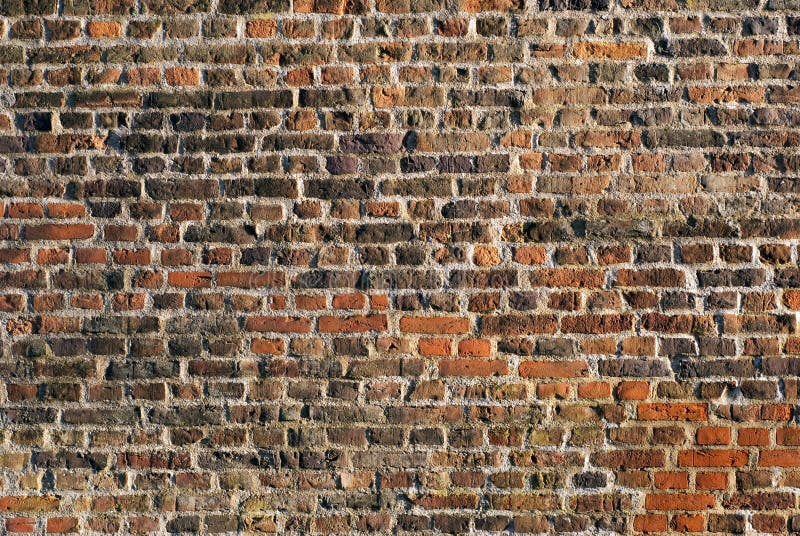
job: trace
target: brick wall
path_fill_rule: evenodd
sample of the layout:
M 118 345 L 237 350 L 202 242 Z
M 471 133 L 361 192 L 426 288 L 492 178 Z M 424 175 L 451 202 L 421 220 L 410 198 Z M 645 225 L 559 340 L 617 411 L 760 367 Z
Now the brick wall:
M 499 533 L 787 533 L 800 531 L 800 382 L 798 239 L 800 235 L 800 88 L 797 75 L 800 2 L 792 0 L 0 0 L 0 533 Z

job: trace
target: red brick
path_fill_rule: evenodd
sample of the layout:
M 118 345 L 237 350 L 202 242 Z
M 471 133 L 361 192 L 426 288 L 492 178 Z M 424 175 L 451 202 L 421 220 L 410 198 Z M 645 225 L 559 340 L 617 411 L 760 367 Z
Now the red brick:
M 228 287 L 247 288 L 280 287 L 285 283 L 285 274 L 282 272 L 218 272 L 216 282 L 218 286 Z
M 30 250 L 28 249 L 8 248 L 10 249 L 0 249 L 0 262 L 14 264 L 30 262 L 31 258 Z
M 36 518 L 28 517 L 17 517 L 13 518 L 7 518 L 5 521 L 5 528 L 11 533 L 33 533 L 35 530 L 36 522 Z
M 737 436 L 737 444 L 741 446 L 765 446 L 769 445 L 770 432 L 768 429 L 756 428 L 739 428 Z
M 674 490 L 689 489 L 689 476 L 687 472 L 659 472 L 654 474 L 653 480 L 656 488 L 662 490 Z
M 800 450 L 782 449 L 775 450 L 761 450 L 759 453 L 758 466 L 763 467 L 800 467 Z
M 363 309 L 366 303 L 366 297 L 362 294 L 342 294 L 334 296 L 332 304 L 335 309 Z
M 747 464 L 748 460 L 748 455 L 746 451 L 742 451 L 722 449 L 709 449 L 705 450 L 687 450 L 678 452 L 678 465 L 682 467 L 741 467 Z
M 10 203 L 8 206 L 8 218 L 30 219 L 41 218 L 44 216 L 44 211 L 42 205 L 38 203 Z
M 327 307 L 327 298 L 324 296 L 307 296 L 299 295 L 295 297 L 295 304 L 298 309 L 308 310 L 323 309 Z
M 696 441 L 698 445 L 727 445 L 731 443 L 731 429 L 728 427 L 713 427 L 707 426 L 698 428 L 696 434 Z
M 47 519 L 46 528 L 46 533 L 75 533 L 79 532 L 79 519 L 72 517 L 58 517 L 56 518 L 51 518 Z
M 679 532 L 700 532 L 704 530 L 705 524 L 705 518 L 700 515 L 693 515 L 683 514 L 674 516 L 671 523 L 673 529 Z
M 634 528 L 636 531 L 649 533 L 658 532 L 665 532 L 667 529 L 667 516 L 655 514 L 648 514 L 644 515 L 639 515 L 634 518 Z
M 50 218 L 57 218 L 61 219 L 78 218 L 84 217 L 86 213 L 86 209 L 83 204 L 75 203 L 48 203 L 47 208 L 47 213 Z
M 458 342 L 458 355 L 464 357 L 489 357 L 491 353 L 491 342 L 484 339 L 465 339 Z
M 728 477 L 727 473 L 710 472 L 706 473 L 696 473 L 696 486 L 698 490 L 725 490 L 728 486 Z
M 170 266 L 191 265 L 193 261 L 193 256 L 190 250 L 182 249 L 164 249 L 161 253 L 161 263 L 165 266 Z
M 75 258 L 76 262 L 86 264 L 93 264 L 98 263 L 102 264 L 106 263 L 107 256 L 106 251 L 98 248 L 75 248 Z
M 309 333 L 311 329 L 311 324 L 310 320 L 303 318 L 294 318 L 282 316 L 257 316 L 253 317 L 249 317 L 246 322 L 246 329 L 249 331 L 269 332 L 292 333 Z
M 586 288 L 599 287 L 603 286 L 605 280 L 605 276 L 602 270 L 570 268 L 552 268 L 548 269 L 540 269 L 530 272 L 528 276 L 531 286 L 552 287 L 575 287 Z
M 212 285 L 212 276 L 211 272 L 170 272 L 168 275 L 168 283 L 172 286 L 184 288 L 210 288 Z
M 74 240 L 91 238 L 94 234 L 95 229 L 93 224 L 43 224 L 39 225 L 27 225 L 25 231 L 25 237 L 29 240 Z
M 151 262 L 150 249 L 125 250 L 114 250 L 112 254 L 115 263 L 126 265 L 145 265 Z
M 146 296 L 145 294 L 137 293 L 122 293 L 114 296 L 112 303 L 112 308 L 117 311 L 141 310 L 145 308 Z
M 135 241 L 139 233 L 137 228 L 132 225 L 107 225 L 104 229 L 104 239 L 112 241 Z

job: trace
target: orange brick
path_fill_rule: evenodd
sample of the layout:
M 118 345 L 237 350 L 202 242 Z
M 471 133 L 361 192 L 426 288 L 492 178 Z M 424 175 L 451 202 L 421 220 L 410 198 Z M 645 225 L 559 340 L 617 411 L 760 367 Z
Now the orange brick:
M 121 27 L 119 23 L 114 21 L 91 21 L 87 23 L 87 33 L 90 37 L 97 38 L 110 38 L 119 37 L 121 34 Z
M 646 515 L 639 515 L 634 518 L 634 528 L 636 531 L 649 533 L 656 532 L 665 532 L 667 529 L 667 515 L 648 514 Z
M 458 344 L 458 355 L 464 357 L 488 357 L 491 353 L 491 342 L 484 339 L 463 339 Z
M 15 218 L 26 219 L 35 218 L 43 218 L 44 212 L 42 205 L 38 203 L 10 203 L 8 206 L 8 218 Z
M 696 473 L 696 486 L 698 490 L 725 490 L 728 486 L 728 476 L 726 473 L 711 472 L 707 473 Z
M 79 530 L 79 519 L 72 517 L 58 517 L 47 519 L 46 528 L 46 533 L 55 533 L 59 534 L 66 533 L 77 533 Z
M 544 399 L 549 398 L 558 398 L 565 399 L 569 397 L 571 392 L 571 388 L 569 384 L 558 382 L 548 383 L 537 384 L 536 389 L 537 397 Z
M 519 365 L 519 374 L 524 378 L 571 378 L 588 376 L 589 372 L 588 366 L 585 361 L 525 361 Z
M 333 307 L 337 309 L 361 309 L 365 307 L 366 303 L 366 297 L 362 294 L 340 294 L 333 297 Z
M 770 432 L 768 429 L 756 428 L 742 428 L 737 431 L 738 440 L 737 441 L 738 445 L 743 446 L 765 446 L 769 445 Z
M 370 307 L 377 310 L 388 309 L 389 305 L 388 295 L 370 295 Z
M 63 264 L 69 262 L 69 254 L 68 250 L 59 248 L 49 248 L 45 249 L 40 249 L 37 253 L 37 262 L 40 264 Z
M 546 251 L 543 247 L 531 246 L 517 248 L 515 251 L 514 258 L 516 262 L 529 265 L 536 264 L 543 264 L 546 259 Z
M 251 342 L 250 350 L 254 353 L 260 354 L 277 355 L 282 355 L 284 352 L 284 341 L 277 339 L 254 338 Z
M 521 9 L 523 4 L 522 0 L 460 0 L 460 8 L 471 13 L 479 13 L 487 11 L 513 11 Z
M 323 309 L 327 307 L 327 300 L 325 296 L 315 296 L 299 295 L 295 297 L 295 304 L 298 309 L 308 310 Z
M 36 518 L 28 517 L 12 517 L 5 520 L 6 529 L 11 533 L 33 533 L 35 529 Z
M 631 42 L 597 42 L 581 41 L 574 45 L 573 52 L 577 58 L 598 60 L 607 59 L 617 59 L 621 60 L 645 57 L 647 53 L 647 48 L 643 43 Z
M 620 400 L 644 400 L 648 398 L 650 393 L 650 387 L 647 382 L 637 381 L 622 381 L 617 386 L 617 395 Z
M 57 510 L 60 504 L 60 500 L 57 497 L 49 495 L 41 496 L 0 496 L 0 511 L 9 512 L 49 512 Z
M 696 435 L 696 440 L 698 445 L 727 445 L 731 443 L 731 429 L 728 427 L 711 427 L 707 426 L 698 428 Z
M 168 84 L 172 86 L 178 86 L 197 85 L 200 79 L 198 69 L 190 68 L 173 67 L 165 69 L 165 78 Z
M 659 420 L 666 421 L 673 420 L 704 421 L 708 420 L 708 408 L 706 404 L 698 403 L 642 403 L 638 405 L 638 417 L 643 420 Z
M 578 386 L 578 394 L 580 398 L 597 399 L 609 398 L 611 395 L 611 386 L 606 382 L 589 382 Z
M 680 510 L 686 511 L 707 510 L 715 507 L 716 503 L 714 495 L 710 494 L 672 493 L 668 494 L 651 494 L 646 496 L 645 501 L 645 508 L 648 510 L 667 511 Z
M 277 21 L 272 18 L 260 18 L 247 21 L 245 35 L 252 38 L 262 38 L 275 37 L 277 30 Z
M 424 356 L 430 356 L 434 357 L 451 355 L 451 344 L 449 340 L 445 339 L 430 339 L 420 338 L 418 344 L 420 354 Z
M 468 333 L 470 322 L 468 318 L 446 317 L 413 317 L 405 316 L 400 319 L 400 332 L 431 334 L 453 334 Z
M 61 219 L 74 218 L 79 218 L 85 216 L 86 212 L 86 208 L 83 204 L 75 203 L 48 203 L 47 208 L 48 217 Z

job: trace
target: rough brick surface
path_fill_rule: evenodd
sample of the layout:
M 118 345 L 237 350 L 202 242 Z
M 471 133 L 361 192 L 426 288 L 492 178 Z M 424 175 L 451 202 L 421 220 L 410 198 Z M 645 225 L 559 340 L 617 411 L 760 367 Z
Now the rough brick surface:
M 0 533 L 162 534 L 639 533 L 787 534 L 800 531 L 800 267 L 800 85 L 800 2 L 796 0 L 0 0 Z

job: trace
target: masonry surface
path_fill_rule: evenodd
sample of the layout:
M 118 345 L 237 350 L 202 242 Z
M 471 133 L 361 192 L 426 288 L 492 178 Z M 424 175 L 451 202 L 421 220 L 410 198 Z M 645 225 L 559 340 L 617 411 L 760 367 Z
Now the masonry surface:
M 800 84 L 800 1 L 784 0 L 0 0 L 0 532 L 105 534 L 638 533 L 775 534 L 800 533 L 800 267 Z

